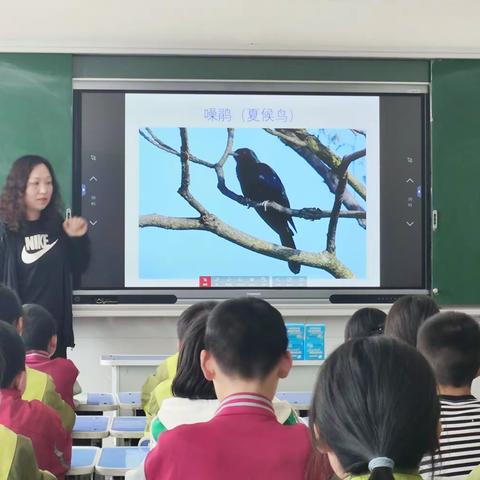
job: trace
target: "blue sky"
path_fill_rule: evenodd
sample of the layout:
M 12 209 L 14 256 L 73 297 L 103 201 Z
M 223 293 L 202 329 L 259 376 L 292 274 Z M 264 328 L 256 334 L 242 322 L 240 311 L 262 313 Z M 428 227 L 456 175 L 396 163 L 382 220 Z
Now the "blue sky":
M 209 232 L 164 230 L 159 228 L 144 228 L 139 230 L 139 276 L 143 279 L 196 279 L 201 275 L 224 276 L 264 275 L 269 276 L 294 276 L 289 270 L 286 262 L 258 254 L 222 239 Z M 315 207 L 331 210 L 334 199 L 323 180 L 298 154 L 262 129 L 245 128 L 235 130 L 234 149 L 245 147 L 253 149 L 262 163 L 266 163 L 275 170 L 283 183 L 292 208 Z M 139 136 L 139 195 L 140 215 L 155 213 L 172 216 L 195 216 L 199 215 L 178 195 L 181 170 L 180 159 L 155 147 Z M 249 234 L 270 242 L 279 243 L 278 236 L 254 211 L 222 195 L 216 187 L 216 176 L 213 170 L 190 163 L 191 192 L 205 207 L 228 224 Z M 336 241 L 337 257 L 353 271 L 358 278 L 364 278 L 366 273 L 366 233 L 354 219 L 339 219 Z M 225 128 L 188 128 L 191 154 L 214 163 L 218 161 L 225 149 L 227 133 Z M 315 252 L 325 250 L 328 219 L 313 221 L 294 218 L 297 233 L 294 238 L 298 249 Z M 365 148 L 365 138 L 348 130 L 333 130 L 308 129 L 340 156 Z M 175 149 L 180 150 L 179 128 L 152 128 L 156 136 Z M 226 184 L 232 191 L 242 194 L 236 175 L 234 158 L 230 157 L 225 166 Z M 366 158 L 352 162 L 350 170 L 359 180 L 366 182 Z M 331 275 L 319 269 L 303 266 L 299 275 L 314 279 L 330 279 Z M 360 204 L 365 206 L 364 202 L 358 199 Z

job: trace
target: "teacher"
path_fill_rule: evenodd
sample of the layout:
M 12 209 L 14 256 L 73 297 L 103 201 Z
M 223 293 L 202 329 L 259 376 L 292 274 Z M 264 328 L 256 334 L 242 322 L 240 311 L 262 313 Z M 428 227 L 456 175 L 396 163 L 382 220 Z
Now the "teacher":
M 35 303 L 41 305 L 49 311 L 56 320 L 57 328 L 57 349 L 54 356 L 66 357 L 66 347 L 74 347 L 74 339 L 72 321 L 72 275 L 81 273 L 87 267 L 89 256 L 88 226 L 85 219 L 78 217 L 63 219 L 61 212 L 61 199 L 59 189 L 52 166 L 45 158 L 34 155 L 26 155 L 17 159 L 12 166 L 0 197 L 0 281 L 17 292 L 22 303 Z

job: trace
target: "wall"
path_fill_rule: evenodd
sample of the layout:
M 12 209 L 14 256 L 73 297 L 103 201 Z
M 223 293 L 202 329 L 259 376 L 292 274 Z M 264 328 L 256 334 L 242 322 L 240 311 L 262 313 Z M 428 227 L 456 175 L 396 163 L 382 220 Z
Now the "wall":
M 170 354 L 176 350 L 176 318 L 172 316 L 166 317 L 83 317 L 75 316 L 74 323 L 76 347 L 67 354 L 76 364 L 80 371 L 79 381 L 84 391 L 111 391 L 111 367 L 100 366 L 100 355 L 105 354 Z M 333 316 L 329 315 L 309 315 L 304 317 L 292 316 L 285 316 L 286 322 L 326 323 L 326 350 L 327 354 L 343 342 L 343 331 L 348 315 Z M 281 382 L 280 389 L 292 391 L 312 390 L 319 366 L 295 366 L 289 377 Z M 122 367 L 120 386 L 121 391 L 138 391 L 145 378 L 153 369 L 146 367 Z

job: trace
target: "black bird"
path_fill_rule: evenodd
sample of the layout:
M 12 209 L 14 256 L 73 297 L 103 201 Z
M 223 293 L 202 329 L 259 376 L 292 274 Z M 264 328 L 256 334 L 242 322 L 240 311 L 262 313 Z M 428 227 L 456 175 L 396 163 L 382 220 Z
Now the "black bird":
M 273 201 L 285 207 L 291 207 L 284 187 L 280 179 L 276 173 L 269 165 L 260 162 L 254 151 L 248 148 L 241 148 L 230 154 L 235 158 L 237 163 L 236 172 L 243 195 L 253 201 L 260 202 Z M 294 233 L 292 229 L 296 232 L 296 228 L 293 220 L 291 216 L 274 210 L 260 207 L 255 209 L 262 219 L 279 235 L 282 246 L 297 249 L 293 237 Z M 288 265 L 291 271 L 296 274 L 300 273 L 300 264 L 289 260 Z

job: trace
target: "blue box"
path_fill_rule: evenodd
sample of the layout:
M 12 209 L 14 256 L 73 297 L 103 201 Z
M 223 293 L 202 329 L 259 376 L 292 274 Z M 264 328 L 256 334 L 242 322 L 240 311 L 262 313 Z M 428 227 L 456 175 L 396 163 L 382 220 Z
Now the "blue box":
M 289 341 L 288 345 L 288 349 L 290 352 L 293 360 L 304 360 L 304 349 L 305 327 L 304 323 L 287 323 L 286 325 L 288 338 Z
M 325 360 L 325 324 L 306 324 L 305 327 L 305 345 L 304 360 Z

